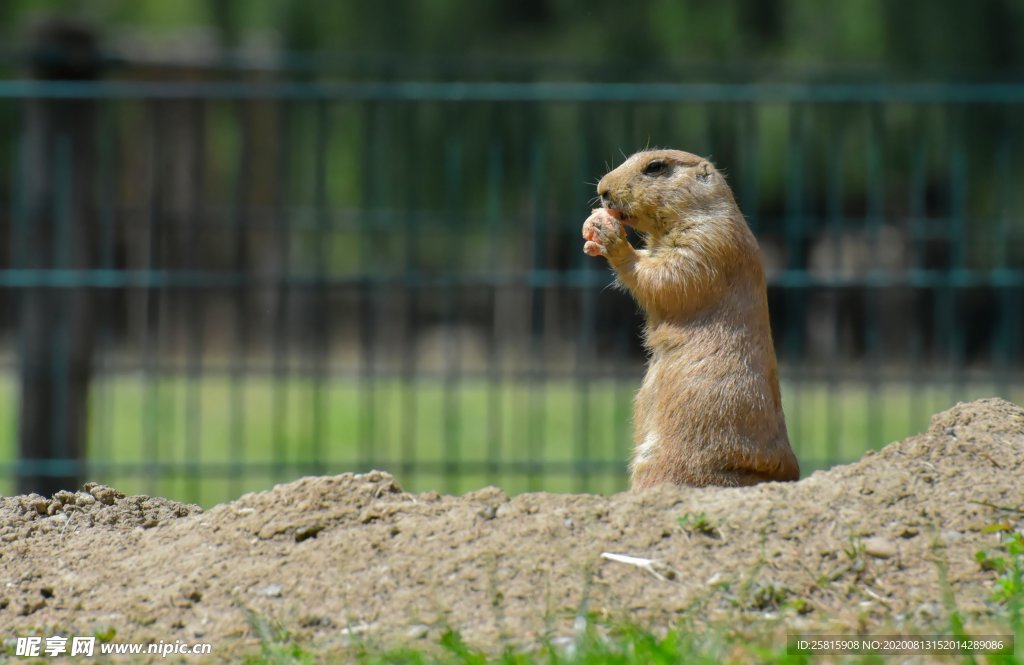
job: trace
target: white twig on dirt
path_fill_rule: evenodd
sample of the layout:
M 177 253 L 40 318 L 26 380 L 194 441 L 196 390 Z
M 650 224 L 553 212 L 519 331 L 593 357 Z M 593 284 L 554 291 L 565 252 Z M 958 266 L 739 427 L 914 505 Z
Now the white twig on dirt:
M 365 633 L 371 629 L 372 624 L 362 621 L 361 621 L 356 623 L 348 625 L 347 627 L 342 628 L 340 632 L 342 635 L 349 636 Z
M 68 512 L 64 513 L 65 517 L 65 523 L 62 528 L 60 533 L 60 537 L 59 546 L 63 547 L 65 535 L 66 531 L 72 520 L 75 512 L 66 513 Z
M 621 554 L 607 552 L 603 552 L 600 556 L 604 559 L 637 567 L 649 573 L 661 581 L 667 581 L 675 579 L 676 575 L 675 571 L 666 565 L 658 561 L 650 559 Z
M 891 610 L 892 608 L 891 604 L 884 598 L 870 588 L 865 586 L 863 590 L 865 593 L 875 599 L 886 608 Z

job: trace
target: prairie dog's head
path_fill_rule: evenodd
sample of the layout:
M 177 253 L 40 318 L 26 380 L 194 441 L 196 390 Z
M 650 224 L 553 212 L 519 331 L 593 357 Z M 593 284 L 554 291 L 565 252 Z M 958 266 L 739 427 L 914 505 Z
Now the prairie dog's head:
M 730 190 L 723 177 L 708 160 L 686 152 L 675 150 L 650 150 L 636 153 L 601 179 L 596 188 L 602 205 L 626 223 L 645 233 L 661 235 L 688 218 L 727 215 L 735 210 L 735 203 Z

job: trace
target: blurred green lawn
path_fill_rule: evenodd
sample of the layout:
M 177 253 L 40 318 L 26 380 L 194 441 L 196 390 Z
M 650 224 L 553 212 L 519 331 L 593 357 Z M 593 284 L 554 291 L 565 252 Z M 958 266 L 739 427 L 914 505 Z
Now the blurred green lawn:
M 102 378 L 94 383 L 90 412 L 90 478 L 132 493 L 158 495 L 210 505 L 310 473 L 331 473 L 378 468 L 393 472 L 406 490 L 459 493 L 495 483 L 511 494 L 529 490 L 611 492 L 626 488 L 625 462 L 629 453 L 631 401 L 636 382 L 488 382 L 480 380 L 402 382 L 396 379 L 357 382 L 336 379 L 319 383 L 307 378 L 246 377 L 236 383 L 229 377 L 167 378 L 151 381 L 140 375 Z M 805 473 L 857 458 L 865 451 L 926 429 L 930 415 L 962 400 L 996 395 L 1024 404 L 1024 386 L 895 384 L 801 382 L 782 385 L 790 436 Z M 13 375 L 0 375 L 0 464 L 10 464 L 16 456 L 16 385 Z M 15 485 L 8 473 L 0 481 L 0 492 L 11 494 Z M 588 473 L 573 464 L 580 459 L 595 462 Z

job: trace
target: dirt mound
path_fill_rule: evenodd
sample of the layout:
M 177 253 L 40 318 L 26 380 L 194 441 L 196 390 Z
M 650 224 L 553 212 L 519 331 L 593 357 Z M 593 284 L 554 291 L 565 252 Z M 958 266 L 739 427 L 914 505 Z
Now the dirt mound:
M 60 491 L 49 499 L 36 494 L 14 497 L 0 497 L 0 541 L 13 542 L 40 529 L 44 531 L 59 526 L 62 531 L 73 519 L 88 526 L 99 524 L 125 528 L 141 527 L 150 528 L 170 520 L 202 512 L 199 506 L 180 503 L 161 498 L 155 498 L 142 495 L 128 497 L 112 488 L 95 483 L 87 483 L 81 492 Z M 54 516 L 59 519 L 55 520 L 45 519 Z
M 985 527 L 1024 528 L 1024 409 L 996 399 L 961 404 L 934 417 L 929 430 L 848 465 L 817 473 L 797 483 L 702 489 L 667 487 L 615 496 L 526 494 L 510 498 L 491 487 L 459 497 L 407 494 L 387 473 L 306 478 L 203 511 L 196 507 L 148 497 L 125 497 L 101 485 L 47 499 L 35 495 L 0 500 L 0 620 L 16 633 L 89 635 L 116 629 L 116 641 L 207 641 L 220 659 L 255 649 L 254 616 L 278 624 L 316 650 L 339 651 L 358 639 L 385 644 L 435 637 L 446 625 L 459 629 L 468 642 L 489 646 L 571 635 L 578 615 L 669 626 L 685 615 L 707 621 L 774 618 L 792 630 L 874 630 L 931 626 L 945 617 L 950 589 L 967 620 L 983 622 L 993 609 L 988 605 L 994 573 L 977 565 L 975 552 L 995 546 L 1000 535 Z M 605 552 L 653 560 L 645 568 L 601 556 Z

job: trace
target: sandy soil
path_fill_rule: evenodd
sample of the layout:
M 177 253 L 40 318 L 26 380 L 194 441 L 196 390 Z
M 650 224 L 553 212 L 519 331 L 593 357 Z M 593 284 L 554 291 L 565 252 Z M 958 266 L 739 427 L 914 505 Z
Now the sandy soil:
M 405 493 L 386 472 L 306 478 L 203 511 L 199 507 L 145 496 L 126 497 L 108 487 L 92 485 L 48 499 L 36 495 L 0 498 L 0 620 L 8 635 L 92 634 L 116 631 L 115 641 L 212 641 L 217 661 L 259 649 L 254 623 L 264 618 L 319 653 L 342 652 L 359 640 L 379 645 L 431 644 L 446 626 L 456 627 L 471 644 L 491 648 L 572 636 L 577 615 L 665 628 L 686 617 L 701 623 L 776 621 L 783 631 L 875 632 L 910 627 L 947 632 L 948 589 L 968 621 L 982 625 L 993 610 L 989 600 L 995 573 L 979 567 L 974 553 L 994 547 L 1000 536 L 989 524 L 1024 529 L 1024 409 L 996 399 L 963 404 L 935 416 L 928 431 L 865 456 L 860 462 L 813 474 L 799 482 L 734 489 L 662 488 L 613 496 L 526 494 L 510 498 L 490 487 L 459 497 Z M 601 557 L 606 551 L 656 560 L 649 570 Z

